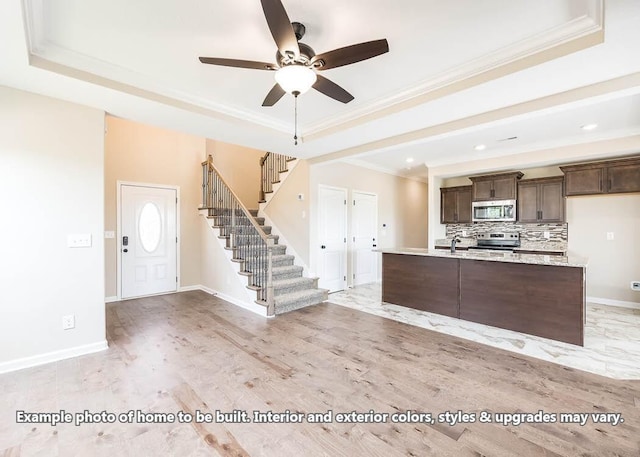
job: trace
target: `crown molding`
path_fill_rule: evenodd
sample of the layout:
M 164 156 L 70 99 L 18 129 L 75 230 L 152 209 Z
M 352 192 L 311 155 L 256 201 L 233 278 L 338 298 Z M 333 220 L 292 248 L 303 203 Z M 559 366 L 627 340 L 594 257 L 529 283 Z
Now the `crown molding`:
M 218 103 L 158 84 L 151 76 L 136 72 L 58 45 L 46 39 L 44 20 L 44 0 L 23 0 L 23 13 L 29 56 L 29 65 L 65 76 L 125 93 L 228 122 L 250 124 L 288 134 L 291 128 L 289 124 L 267 116 L 260 116 L 251 111 Z
M 537 115 L 542 111 L 549 112 L 571 104 L 580 103 L 590 99 L 609 98 L 618 94 L 637 93 L 640 88 L 640 71 L 631 74 L 532 100 L 508 106 L 462 118 L 389 137 L 308 159 L 310 163 L 320 163 L 328 161 L 359 157 L 422 143 L 483 127 L 509 119 L 514 119 Z
M 422 81 L 414 87 L 367 104 L 340 116 L 335 116 L 306 127 L 305 139 L 312 141 L 416 106 L 507 75 L 596 45 L 604 42 L 604 23 L 603 0 L 597 0 L 592 16 L 584 15 L 564 24 L 470 61 Z
M 410 88 L 384 97 L 338 116 L 333 116 L 322 121 L 299 127 L 305 134 L 303 140 L 307 143 L 422 104 L 547 61 L 603 42 L 604 19 L 604 0 L 588 0 L 590 5 L 590 12 L 557 27 L 510 45 L 424 80 Z M 252 111 L 218 103 L 157 84 L 151 76 L 138 73 L 62 47 L 47 40 L 45 33 L 45 0 L 23 0 L 23 18 L 27 35 L 30 65 L 80 80 L 227 122 L 244 124 L 286 134 L 290 133 L 290 124 Z

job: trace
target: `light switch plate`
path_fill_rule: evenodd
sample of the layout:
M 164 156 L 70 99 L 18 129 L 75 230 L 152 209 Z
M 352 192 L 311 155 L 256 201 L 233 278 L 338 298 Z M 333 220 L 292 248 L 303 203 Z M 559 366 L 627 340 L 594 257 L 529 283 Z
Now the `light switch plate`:
M 92 243 L 92 238 L 91 234 L 70 234 L 67 238 L 67 246 L 71 248 L 91 247 Z
M 606 235 L 606 239 L 609 240 L 614 240 L 614 232 L 607 232 Z

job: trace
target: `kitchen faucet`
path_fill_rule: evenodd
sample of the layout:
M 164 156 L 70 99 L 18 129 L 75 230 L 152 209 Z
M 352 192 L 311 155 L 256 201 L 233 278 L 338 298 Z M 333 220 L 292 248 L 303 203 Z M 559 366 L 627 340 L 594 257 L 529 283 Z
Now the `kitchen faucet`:
M 459 238 L 453 237 L 452 241 L 451 239 L 451 244 L 450 251 L 452 254 L 456 252 L 456 243 L 461 241 Z

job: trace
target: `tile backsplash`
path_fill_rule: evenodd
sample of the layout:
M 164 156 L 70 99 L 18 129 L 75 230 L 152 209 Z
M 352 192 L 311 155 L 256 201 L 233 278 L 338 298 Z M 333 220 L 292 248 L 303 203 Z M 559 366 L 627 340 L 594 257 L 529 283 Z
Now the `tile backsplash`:
M 524 224 L 509 222 L 477 222 L 479 223 L 461 224 L 446 224 L 446 234 L 447 238 L 457 237 L 463 239 L 463 231 L 466 231 L 464 238 L 475 238 L 479 233 L 494 232 L 503 232 L 508 233 L 519 232 L 522 241 L 539 242 L 537 241 L 568 242 L 568 225 L 565 223 L 556 224 L 542 223 L 541 224 L 529 223 Z M 544 232 L 549 232 L 550 238 L 544 238 Z

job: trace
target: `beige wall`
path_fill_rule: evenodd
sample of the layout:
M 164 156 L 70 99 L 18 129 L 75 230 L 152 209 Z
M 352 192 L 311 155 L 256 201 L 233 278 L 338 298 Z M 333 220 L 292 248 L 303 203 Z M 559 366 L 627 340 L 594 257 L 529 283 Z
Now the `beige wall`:
M 630 290 L 630 281 L 640 281 L 640 198 L 640 194 L 619 194 L 615 195 L 567 197 L 567 220 L 569 228 L 569 249 L 571 253 L 589 258 L 589 265 L 587 269 L 587 296 L 612 300 L 640 303 L 640 292 Z M 614 240 L 607 240 L 607 232 L 614 232 Z
M 2 294 L 0 309 L 0 372 L 12 370 L 99 350 L 106 348 L 103 276 L 104 264 L 103 231 L 103 170 L 104 112 L 78 105 L 0 86 L 0 204 L 3 216 L 0 245 L 0 287 Z M 92 247 L 80 248 L 67 248 L 68 234 L 91 234 Z M 62 330 L 62 316 L 75 314 L 75 329 Z
M 310 169 L 310 242 L 309 263 L 312 271 L 317 271 L 314 245 L 318 245 L 317 220 L 317 203 L 319 186 L 324 185 L 349 189 L 348 198 L 351 199 L 353 190 L 377 194 L 378 198 L 378 248 L 401 247 L 427 247 L 427 187 L 426 183 L 371 170 L 345 163 L 335 162 L 333 163 L 313 165 Z M 351 259 L 349 255 L 347 276 L 352 279 Z M 347 218 L 351 218 L 349 204 Z
M 310 234 L 309 217 L 310 211 L 309 200 L 309 163 L 305 160 L 299 160 L 295 162 L 294 167 L 273 197 L 264 208 L 265 215 L 270 219 L 274 228 L 274 232 L 283 238 L 283 243 L 288 245 L 288 254 L 297 253 L 298 265 L 309 268 L 309 252 Z M 299 194 L 304 195 L 303 200 L 298 199 Z
M 236 194 L 242 203 L 249 209 L 257 209 L 260 196 L 260 184 L 261 176 L 260 159 L 265 155 L 265 151 L 258 150 L 208 139 L 206 142 L 206 149 L 207 155 L 212 155 L 215 166 L 229 186 Z
M 200 273 L 201 261 L 200 257 L 201 227 L 197 208 L 201 203 L 202 181 L 201 163 L 206 155 L 206 139 L 113 117 L 107 116 L 106 122 L 107 128 L 105 143 L 105 208 L 104 213 L 105 221 L 104 230 L 117 232 L 117 181 L 168 185 L 180 187 L 180 286 L 198 285 L 201 281 Z M 106 297 L 117 297 L 116 276 L 116 258 L 118 246 L 117 239 L 105 239 L 105 289 Z

